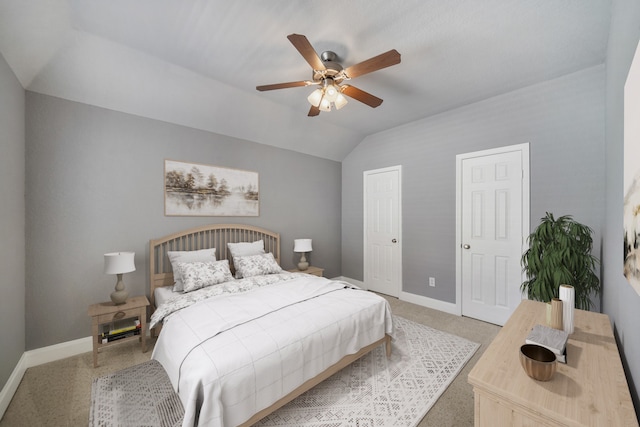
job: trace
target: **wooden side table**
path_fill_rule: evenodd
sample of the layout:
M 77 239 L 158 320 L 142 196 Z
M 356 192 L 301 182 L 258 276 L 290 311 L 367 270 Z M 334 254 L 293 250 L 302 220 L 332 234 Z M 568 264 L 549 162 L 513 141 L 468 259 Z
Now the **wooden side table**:
M 94 367 L 98 366 L 97 358 L 99 350 L 104 347 L 136 339 L 140 339 L 143 353 L 147 351 L 146 341 L 147 319 L 147 306 L 150 304 L 146 296 L 137 296 L 127 299 L 126 304 L 116 305 L 111 301 L 91 305 L 88 309 L 88 314 L 92 319 L 93 360 Z M 102 343 L 100 327 L 103 325 L 117 321 L 138 318 L 141 326 L 140 334 L 110 342 Z
M 294 269 L 288 270 L 289 272 L 293 272 L 309 274 L 314 275 L 319 277 L 323 277 L 323 273 L 324 269 L 322 268 L 317 267 L 313 266 L 309 266 L 306 270 L 303 271 L 296 268 Z

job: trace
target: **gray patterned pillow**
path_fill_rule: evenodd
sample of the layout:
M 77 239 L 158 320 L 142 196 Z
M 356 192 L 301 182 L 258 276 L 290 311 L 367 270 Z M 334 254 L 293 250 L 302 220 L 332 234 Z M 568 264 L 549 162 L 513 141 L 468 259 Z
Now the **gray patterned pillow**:
M 174 282 L 173 292 L 183 292 L 184 288 L 179 271 L 176 271 L 176 264 L 182 262 L 182 263 L 193 262 L 211 262 L 216 261 L 216 248 L 209 248 L 211 249 L 206 249 L 190 251 L 168 251 L 167 255 L 172 266 Z
M 184 263 L 180 262 L 175 265 L 182 279 L 184 288 L 184 292 L 190 292 L 199 289 L 233 280 L 233 277 L 230 271 L 228 259 L 214 262 L 198 262 Z
M 269 274 L 273 274 L 282 272 L 281 268 L 277 263 L 272 253 L 266 253 L 264 254 L 240 257 L 234 260 L 234 266 L 236 270 L 236 278 L 243 278 Z

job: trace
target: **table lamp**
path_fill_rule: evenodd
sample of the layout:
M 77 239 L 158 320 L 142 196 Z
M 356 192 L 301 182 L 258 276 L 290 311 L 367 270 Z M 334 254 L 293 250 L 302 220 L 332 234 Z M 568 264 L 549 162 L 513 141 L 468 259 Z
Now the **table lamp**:
M 302 253 L 300 260 L 298 264 L 298 269 L 302 271 L 306 270 L 309 266 L 305 256 L 305 252 L 312 252 L 312 239 L 294 239 L 294 252 Z
M 116 306 L 125 303 L 129 294 L 125 289 L 122 277 L 124 273 L 135 271 L 134 257 L 136 253 L 132 252 L 115 252 L 104 254 L 104 274 L 117 274 L 117 280 L 114 292 L 111 293 L 111 299 Z

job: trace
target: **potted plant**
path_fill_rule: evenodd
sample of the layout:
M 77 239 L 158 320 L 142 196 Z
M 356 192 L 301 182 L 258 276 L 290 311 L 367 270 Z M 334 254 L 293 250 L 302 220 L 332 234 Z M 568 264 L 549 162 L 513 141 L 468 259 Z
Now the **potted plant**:
M 521 264 L 528 279 L 522 283 L 521 290 L 526 293 L 529 299 L 547 302 L 559 297 L 559 288 L 561 284 L 567 284 L 573 286 L 575 290 L 575 302 L 576 308 L 589 310 L 593 304 L 590 298 L 591 294 L 599 295 L 600 289 L 600 282 L 598 277 L 594 272 L 598 259 L 591 254 L 592 246 L 592 231 L 589 227 L 575 221 L 568 215 L 554 219 L 553 214 L 547 212 L 540 224 L 528 238 L 530 248 L 522 255 Z

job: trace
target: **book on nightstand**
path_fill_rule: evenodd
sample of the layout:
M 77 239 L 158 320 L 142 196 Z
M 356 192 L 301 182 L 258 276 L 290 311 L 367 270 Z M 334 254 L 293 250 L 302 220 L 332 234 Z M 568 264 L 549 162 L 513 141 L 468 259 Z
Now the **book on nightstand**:
M 100 337 L 101 341 L 103 344 L 136 335 L 139 335 L 141 332 L 141 325 L 139 319 L 134 321 L 130 321 L 126 323 L 122 322 L 114 322 L 110 325 L 106 325 L 104 330 Z
M 551 350 L 556 356 L 557 362 L 566 363 L 566 345 L 568 338 L 568 333 L 562 330 L 555 329 L 550 327 L 539 324 L 536 324 L 527 337 L 525 341 L 528 344 L 536 344 Z

